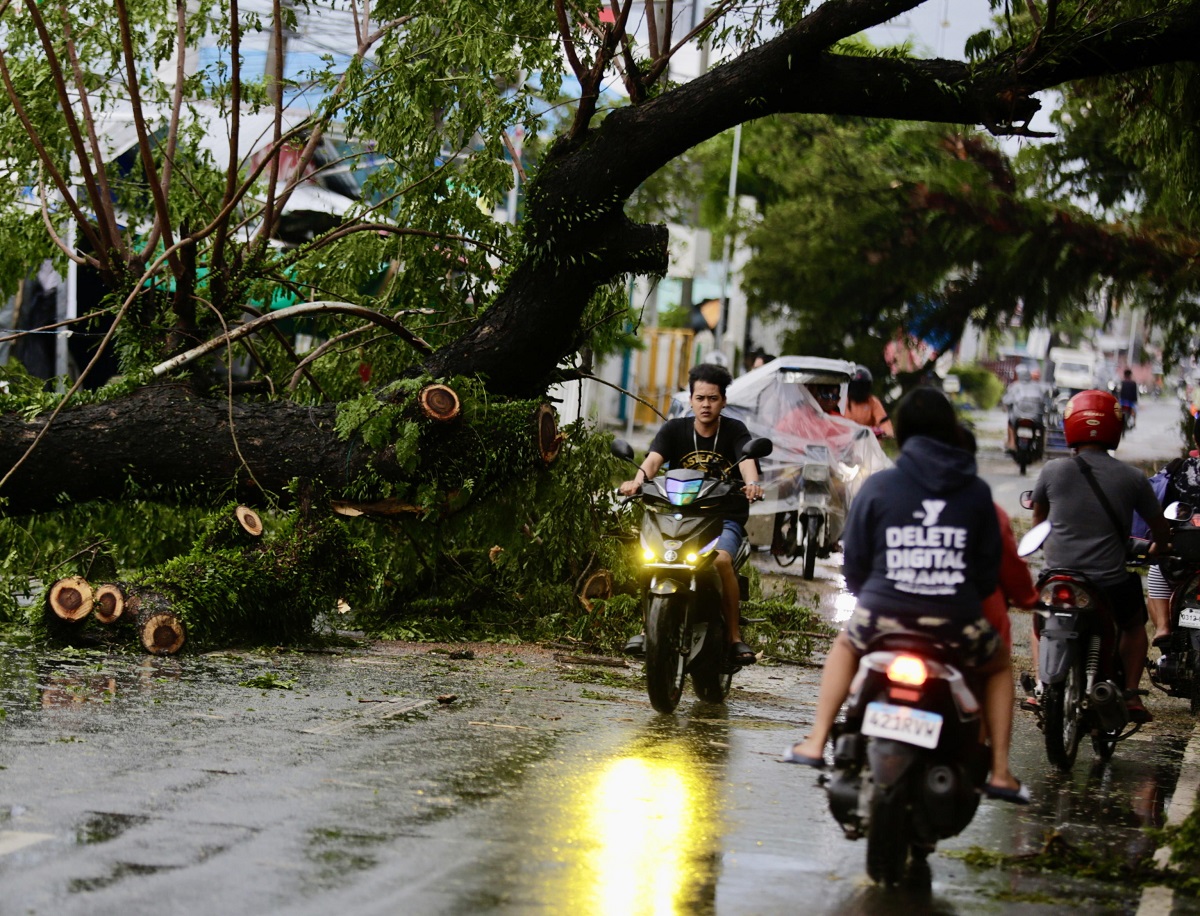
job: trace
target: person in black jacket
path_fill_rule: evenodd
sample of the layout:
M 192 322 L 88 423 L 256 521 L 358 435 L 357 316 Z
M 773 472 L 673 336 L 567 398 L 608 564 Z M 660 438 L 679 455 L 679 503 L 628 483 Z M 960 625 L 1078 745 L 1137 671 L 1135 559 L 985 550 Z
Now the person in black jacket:
M 990 797 L 1026 804 L 1030 793 L 1010 772 L 1008 759 L 1014 693 L 1009 651 L 982 613 L 982 601 L 997 588 L 1002 542 L 989 486 L 977 475 L 974 457 L 960 447 L 955 410 L 940 390 L 918 387 L 898 404 L 894 421 L 901 452 L 895 467 L 870 476 L 851 505 L 843 537 L 845 574 L 848 590 L 857 596 L 858 608 L 834 643 L 825 662 L 814 725 L 807 737 L 784 752 L 785 761 L 822 768 L 824 748 L 836 715 L 846 697 L 859 660 L 875 637 L 890 631 L 920 631 L 955 649 L 966 665 L 975 669 L 984 686 L 982 704 L 992 751 L 992 772 L 985 790 Z

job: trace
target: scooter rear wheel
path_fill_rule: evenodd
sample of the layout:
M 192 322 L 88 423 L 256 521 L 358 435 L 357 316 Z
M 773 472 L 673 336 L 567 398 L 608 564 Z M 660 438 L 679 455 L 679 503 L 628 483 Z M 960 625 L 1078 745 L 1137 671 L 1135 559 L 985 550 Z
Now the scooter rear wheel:
M 686 661 L 684 631 L 685 618 L 683 597 L 675 595 L 654 595 L 649 598 L 646 621 L 645 656 L 645 672 L 648 694 L 652 707 L 660 713 L 669 714 L 673 712 L 682 697 Z
M 1070 662 L 1065 680 L 1045 686 L 1041 700 L 1044 716 L 1045 744 L 1048 758 L 1053 765 L 1065 772 L 1071 769 L 1075 761 L 1082 733 L 1082 707 L 1084 676 L 1082 657 L 1077 655 Z
M 871 800 L 867 841 L 866 860 L 868 876 L 874 881 L 887 886 L 896 886 L 904 880 L 911 846 L 905 838 L 908 834 L 905 818 L 906 808 L 898 787 L 888 792 L 876 785 Z

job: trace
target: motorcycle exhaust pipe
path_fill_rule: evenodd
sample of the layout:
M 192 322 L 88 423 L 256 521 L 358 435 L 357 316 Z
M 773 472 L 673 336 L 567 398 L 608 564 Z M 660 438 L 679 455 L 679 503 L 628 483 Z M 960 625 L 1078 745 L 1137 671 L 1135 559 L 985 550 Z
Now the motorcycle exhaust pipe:
M 1101 728 L 1106 731 L 1115 732 L 1122 730 L 1129 721 L 1128 711 L 1125 704 L 1123 691 L 1110 681 L 1095 683 L 1089 694 L 1090 705 Z

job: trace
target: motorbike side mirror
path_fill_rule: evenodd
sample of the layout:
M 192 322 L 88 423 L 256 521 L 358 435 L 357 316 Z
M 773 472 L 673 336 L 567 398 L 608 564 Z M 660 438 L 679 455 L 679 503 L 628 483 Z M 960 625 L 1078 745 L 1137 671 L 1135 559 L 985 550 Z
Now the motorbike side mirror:
M 634 452 L 633 448 L 627 441 L 618 438 L 613 441 L 610 447 L 611 454 L 620 459 L 626 461 L 634 463 Z
M 1033 507 L 1033 490 L 1026 490 L 1021 493 L 1019 498 L 1020 504 L 1024 509 L 1031 510 Z
M 742 449 L 742 458 L 760 459 L 769 456 L 773 450 L 773 441 L 767 438 L 754 438 L 745 443 Z
M 1165 518 L 1171 521 L 1179 521 L 1192 518 L 1193 512 L 1193 507 L 1175 500 L 1165 508 L 1163 513 Z
M 1018 545 L 1018 556 L 1025 557 L 1033 553 L 1042 546 L 1052 530 L 1052 525 L 1049 520 L 1045 520 L 1032 528 L 1024 535 Z

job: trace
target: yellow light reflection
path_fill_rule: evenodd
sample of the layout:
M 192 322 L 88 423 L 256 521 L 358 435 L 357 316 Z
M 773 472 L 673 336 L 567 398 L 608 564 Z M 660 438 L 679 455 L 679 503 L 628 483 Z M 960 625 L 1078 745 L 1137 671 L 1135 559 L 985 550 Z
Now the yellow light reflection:
M 613 761 L 600 773 L 590 796 L 586 830 L 596 847 L 587 858 L 594 912 L 606 914 L 665 914 L 683 912 L 695 893 L 697 881 L 711 880 L 711 876 L 695 874 L 710 844 L 710 787 L 697 762 L 679 748 L 659 746 L 659 751 L 677 751 L 664 758 L 626 757 Z

